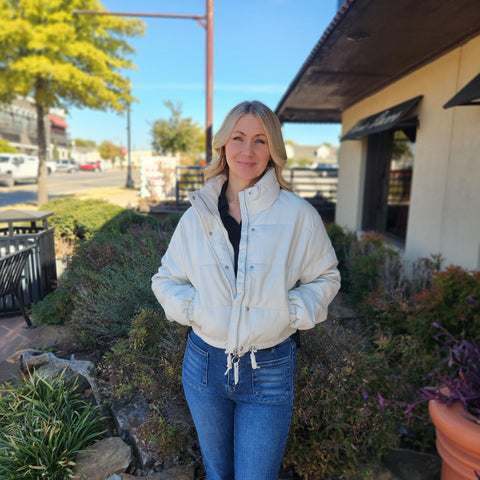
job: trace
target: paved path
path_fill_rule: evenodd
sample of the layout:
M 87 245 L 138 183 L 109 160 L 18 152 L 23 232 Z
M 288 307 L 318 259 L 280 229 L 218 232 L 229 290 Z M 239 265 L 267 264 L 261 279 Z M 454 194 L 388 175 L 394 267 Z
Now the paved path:
M 45 349 L 53 347 L 57 349 L 67 340 L 67 332 L 66 327 L 62 326 L 45 325 L 34 328 L 26 328 L 26 323 L 22 315 L 6 318 L 0 318 L 0 384 L 21 376 L 20 366 L 19 362 L 15 363 L 10 363 L 6 360 L 11 357 L 16 351 L 28 348 Z

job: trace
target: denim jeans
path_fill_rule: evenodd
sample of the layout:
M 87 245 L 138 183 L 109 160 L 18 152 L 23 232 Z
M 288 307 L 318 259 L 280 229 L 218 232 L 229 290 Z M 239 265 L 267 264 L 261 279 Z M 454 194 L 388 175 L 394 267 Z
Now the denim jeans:
M 239 358 L 238 381 L 235 385 L 233 368 L 226 375 L 227 357 L 224 350 L 210 346 L 192 331 L 189 335 L 183 365 L 182 381 L 186 397 L 197 431 L 208 480 L 277 480 L 290 425 L 293 408 L 296 355 L 296 343 L 290 338 L 271 349 L 259 350 L 255 353 L 258 369 L 252 369 L 250 356 L 247 354 Z

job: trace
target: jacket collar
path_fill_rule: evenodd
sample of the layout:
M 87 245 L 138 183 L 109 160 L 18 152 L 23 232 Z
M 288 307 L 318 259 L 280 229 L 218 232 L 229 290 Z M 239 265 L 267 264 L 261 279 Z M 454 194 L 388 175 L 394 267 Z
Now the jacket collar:
M 274 168 L 269 168 L 260 180 L 253 186 L 240 192 L 240 201 L 244 200 L 247 206 L 249 213 L 254 214 L 262 211 L 270 207 L 277 200 L 280 190 L 280 186 L 277 180 Z M 223 175 L 219 175 L 210 180 L 207 184 L 198 191 L 188 196 L 193 205 L 197 196 L 201 198 L 209 210 L 218 214 L 218 199 L 223 185 L 227 178 Z

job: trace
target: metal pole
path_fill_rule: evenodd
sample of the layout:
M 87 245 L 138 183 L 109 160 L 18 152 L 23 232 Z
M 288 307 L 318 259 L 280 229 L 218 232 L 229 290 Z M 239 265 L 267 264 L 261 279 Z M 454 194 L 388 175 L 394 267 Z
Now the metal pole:
M 207 13 L 206 26 L 206 164 L 210 163 L 212 159 L 212 133 L 213 113 L 212 109 L 213 97 L 213 0 L 206 0 L 206 9 Z
M 183 19 L 193 19 L 199 23 L 202 27 L 206 29 L 206 119 L 206 162 L 209 163 L 212 157 L 212 137 L 213 111 L 212 107 L 213 101 L 213 22 L 214 0 L 206 0 L 206 15 L 165 14 L 143 13 L 121 12 L 98 11 L 88 10 L 73 10 L 73 13 L 82 15 L 106 15 L 121 16 L 144 17 L 172 18 Z M 130 154 L 130 146 L 128 149 Z
M 130 117 L 130 104 L 128 104 L 127 111 L 127 156 L 128 160 L 127 169 L 127 173 L 126 188 L 132 189 L 135 187 L 134 182 L 132 178 L 131 171 L 131 140 Z

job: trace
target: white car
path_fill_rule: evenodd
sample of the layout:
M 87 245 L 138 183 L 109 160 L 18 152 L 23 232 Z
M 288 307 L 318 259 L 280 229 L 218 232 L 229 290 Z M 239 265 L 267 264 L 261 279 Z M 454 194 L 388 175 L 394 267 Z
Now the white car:
M 49 175 L 57 170 L 57 163 L 54 161 L 47 161 L 46 164 L 47 170 L 47 174 Z
M 38 157 L 30 156 L 24 154 L 0 153 L 0 183 L 12 188 L 15 183 L 30 182 L 38 182 Z

